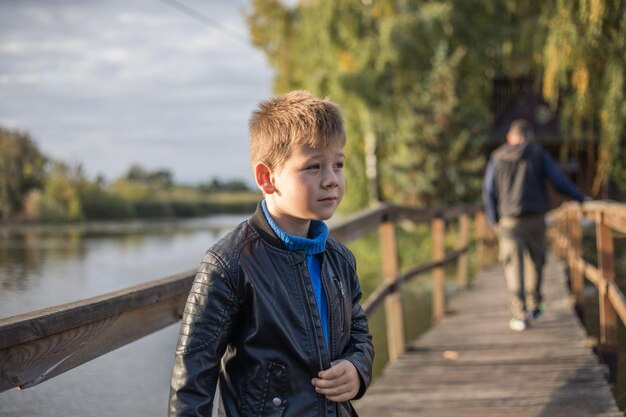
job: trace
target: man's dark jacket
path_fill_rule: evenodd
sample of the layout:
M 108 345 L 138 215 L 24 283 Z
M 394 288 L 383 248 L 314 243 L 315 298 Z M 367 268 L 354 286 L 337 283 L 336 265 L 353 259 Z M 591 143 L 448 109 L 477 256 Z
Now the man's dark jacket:
M 550 209 L 549 200 L 546 188 L 546 181 L 550 181 L 558 191 L 578 201 L 583 201 L 584 197 L 565 176 L 547 152 L 537 144 L 533 142 L 526 142 L 515 145 L 505 144 L 496 149 L 492 154 L 486 170 L 483 194 L 486 215 L 492 223 L 497 223 L 501 217 L 521 217 L 531 215 L 542 215 Z
M 289 251 L 271 229 L 259 206 L 252 217 L 238 226 L 207 251 L 197 273 L 184 310 L 172 377 L 168 416 L 211 416 L 217 381 L 220 389 L 220 414 L 231 417 L 248 416 L 323 417 L 356 415 L 348 402 L 337 405 L 316 393 L 310 381 L 322 370 L 330 367 L 333 360 L 345 359 L 353 363 L 359 373 L 361 385 L 357 398 L 362 396 L 370 382 L 374 351 L 366 317 L 359 303 L 361 296 L 353 255 L 339 242 L 329 236 L 322 257 L 321 277 L 328 302 L 329 344 L 327 348 L 304 253 Z

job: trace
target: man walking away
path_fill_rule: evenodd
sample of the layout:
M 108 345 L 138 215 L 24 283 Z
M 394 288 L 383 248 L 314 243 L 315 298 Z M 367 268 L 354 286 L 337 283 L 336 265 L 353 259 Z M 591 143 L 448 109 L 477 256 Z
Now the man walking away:
M 511 299 L 511 309 L 513 316 L 509 324 L 511 329 L 521 331 L 528 327 L 531 319 L 537 319 L 544 311 L 541 288 L 542 282 L 542 272 L 546 255 L 546 228 L 544 216 L 549 209 L 549 201 L 545 183 L 547 179 L 561 193 L 580 202 L 586 199 L 567 178 L 547 152 L 534 142 L 534 134 L 531 126 L 527 121 L 519 119 L 512 122 L 506 137 L 507 142 L 492 152 L 486 170 L 483 191 L 483 197 L 487 219 L 495 226 L 499 244 L 499 257 L 504 269 L 507 286 Z

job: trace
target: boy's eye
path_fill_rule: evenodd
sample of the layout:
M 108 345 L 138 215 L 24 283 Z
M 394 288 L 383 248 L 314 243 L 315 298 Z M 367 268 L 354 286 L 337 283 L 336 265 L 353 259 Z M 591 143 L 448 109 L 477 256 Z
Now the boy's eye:
M 335 167 L 339 169 L 343 168 L 344 166 L 344 162 L 339 162 L 335 164 Z
M 315 164 L 308 165 L 305 169 L 309 170 L 312 169 L 318 169 L 320 166 L 320 164 L 315 163 Z

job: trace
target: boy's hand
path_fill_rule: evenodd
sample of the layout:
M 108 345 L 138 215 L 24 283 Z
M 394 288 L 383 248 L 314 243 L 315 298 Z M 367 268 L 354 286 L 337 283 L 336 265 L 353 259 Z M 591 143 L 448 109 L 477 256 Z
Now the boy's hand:
M 330 401 L 339 402 L 344 402 L 353 399 L 358 393 L 360 386 L 360 379 L 357 371 L 354 365 L 349 360 L 341 359 L 331 363 L 331 367 L 318 373 L 319 378 L 312 378 L 312 384 L 317 392 L 326 396 Z

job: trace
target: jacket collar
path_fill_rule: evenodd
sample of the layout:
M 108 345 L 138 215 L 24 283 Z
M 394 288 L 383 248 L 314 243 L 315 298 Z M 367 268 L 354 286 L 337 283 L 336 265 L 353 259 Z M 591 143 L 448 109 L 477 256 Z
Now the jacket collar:
M 274 246 L 283 250 L 288 250 L 288 249 L 281 239 L 278 237 L 269 224 L 264 214 L 262 209 L 261 202 L 259 202 L 255 211 L 251 218 L 250 217 L 249 222 L 256 231 L 260 234 L 261 238 L 273 246 Z

